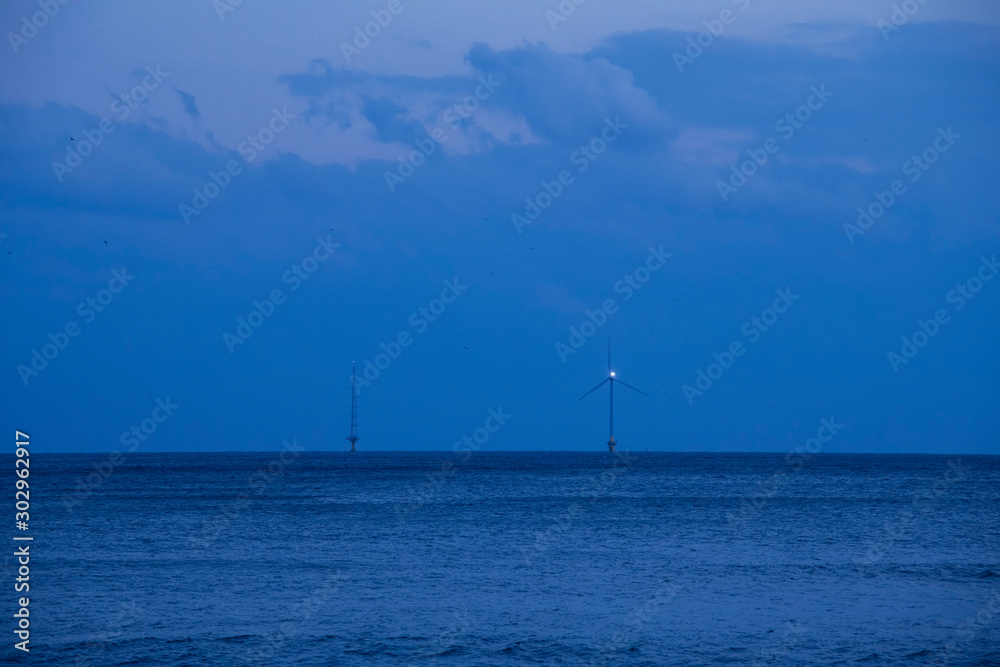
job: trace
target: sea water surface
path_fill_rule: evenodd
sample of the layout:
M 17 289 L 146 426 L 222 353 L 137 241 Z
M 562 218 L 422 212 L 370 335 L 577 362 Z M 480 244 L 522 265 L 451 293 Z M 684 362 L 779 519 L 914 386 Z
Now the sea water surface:
M 31 652 L 10 662 L 51 665 L 251 665 L 1000 665 L 1000 457 L 837 455 L 620 453 L 288 453 L 128 454 L 111 469 L 100 455 L 35 455 L 32 460 Z M 14 558 L 7 555 L 2 576 L 10 583 L 16 575 Z M 3 607 L 13 612 L 16 597 L 8 585 Z

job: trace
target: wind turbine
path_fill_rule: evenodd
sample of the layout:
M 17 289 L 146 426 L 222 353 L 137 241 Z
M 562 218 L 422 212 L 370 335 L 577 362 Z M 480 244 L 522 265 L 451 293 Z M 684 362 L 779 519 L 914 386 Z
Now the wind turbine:
M 614 452 L 617 444 L 613 436 L 613 404 L 614 384 L 617 382 L 624 386 L 645 396 L 648 395 L 616 377 L 616 373 L 611 370 L 610 336 L 609 335 L 608 348 L 608 377 L 578 399 L 578 402 L 601 387 L 606 383 L 610 383 L 610 410 L 609 408 L 610 435 L 608 443 L 609 451 Z

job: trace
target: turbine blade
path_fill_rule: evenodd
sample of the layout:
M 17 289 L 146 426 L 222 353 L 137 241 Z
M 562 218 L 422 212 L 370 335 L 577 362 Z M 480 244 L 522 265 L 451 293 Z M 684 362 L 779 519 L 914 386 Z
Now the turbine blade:
M 578 403 L 580 401 L 588 395 L 592 393 L 611 380 L 610 376 L 604 380 L 596 386 L 582 396 L 578 399 Z
M 648 396 L 646 393 L 625 382 L 621 380 L 616 377 L 615 380 L 626 387 L 631 389 L 641 394 L 641 395 Z
M 611 338 L 609 334 L 608 345 L 608 372 L 610 376 L 611 370 L 611 353 L 610 344 Z

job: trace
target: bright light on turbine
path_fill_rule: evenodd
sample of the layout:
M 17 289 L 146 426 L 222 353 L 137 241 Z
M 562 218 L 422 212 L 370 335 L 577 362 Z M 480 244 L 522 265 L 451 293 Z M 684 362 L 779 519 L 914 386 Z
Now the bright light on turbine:
M 611 372 L 610 374 L 611 376 L 615 376 L 615 372 Z

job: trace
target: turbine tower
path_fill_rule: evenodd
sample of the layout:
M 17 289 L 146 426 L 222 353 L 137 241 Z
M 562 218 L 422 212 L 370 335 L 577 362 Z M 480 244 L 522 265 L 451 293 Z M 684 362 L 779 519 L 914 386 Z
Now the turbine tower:
M 357 432 L 357 400 L 355 376 L 355 368 L 352 361 L 352 387 L 351 420 L 351 434 L 346 438 L 351 444 L 351 452 L 356 452 L 356 443 L 359 439 Z
M 608 443 L 609 451 L 614 452 L 617 444 L 613 436 L 613 404 L 614 384 L 617 382 L 628 388 L 645 396 L 648 395 L 616 377 L 616 373 L 611 370 L 610 336 L 609 335 L 608 348 L 608 377 L 578 399 L 578 402 L 601 387 L 606 383 L 610 383 L 610 405 L 609 412 L 610 434 Z

